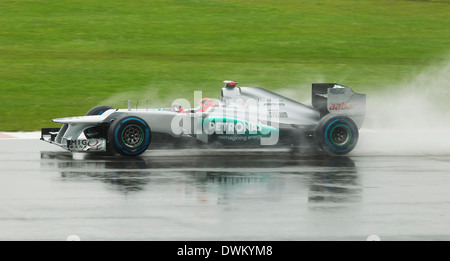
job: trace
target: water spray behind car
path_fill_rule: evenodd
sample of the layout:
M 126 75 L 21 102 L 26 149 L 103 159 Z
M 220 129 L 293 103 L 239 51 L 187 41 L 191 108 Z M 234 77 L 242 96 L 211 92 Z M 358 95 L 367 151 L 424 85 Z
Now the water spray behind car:
M 450 99 L 450 58 L 445 61 L 433 65 L 419 73 L 398 83 L 390 85 L 382 92 L 376 92 L 377 86 L 371 88 L 375 92 L 368 95 L 367 106 L 367 115 L 364 127 L 362 131 L 360 144 L 354 153 L 358 155 L 450 155 L 450 111 L 447 104 Z

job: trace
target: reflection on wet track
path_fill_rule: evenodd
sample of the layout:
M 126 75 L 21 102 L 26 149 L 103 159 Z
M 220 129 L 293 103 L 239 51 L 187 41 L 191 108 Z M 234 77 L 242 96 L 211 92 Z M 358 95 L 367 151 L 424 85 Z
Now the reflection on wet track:
M 283 150 L 161 150 L 150 151 L 137 158 L 111 157 L 69 153 L 34 140 L 0 140 L 0 240 L 64 240 L 70 235 L 77 235 L 83 240 L 348 240 L 364 240 L 370 235 L 377 235 L 383 240 L 450 240 L 448 217 L 450 211 L 450 157 L 435 155 L 330 157 Z
M 299 175 L 305 186 L 309 187 L 308 200 L 316 202 L 325 201 L 335 201 L 356 200 L 359 189 L 357 178 L 357 173 L 354 162 L 349 157 L 301 156 L 284 151 L 274 154 L 266 152 L 253 152 L 225 151 L 226 155 L 208 156 L 209 151 L 205 150 L 192 155 L 185 151 L 172 152 L 170 156 L 143 156 L 138 158 L 106 157 L 84 154 L 77 160 L 72 159 L 72 154 L 68 152 L 41 152 L 41 168 L 54 168 L 60 171 L 63 180 L 74 181 L 88 178 L 110 184 L 109 188 L 124 193 L 131 193 L 144 190 L 149 186 L 160 183 L 169 182 L 181 178 L 188 187 L 194 185 L 195 189 L 208 190 L 212 187 L 216 188 L 217 197 L 228 197 L 225 193 L 235 193 L 231 190 L 221 188 L 235 186 L 266 187 L 268 195 L 275 198 L 277 193 L 283 194 L 282 190 L 277 191 L 273 188 L 286 186 L 285 182 L 290 182 L 288 175 Z M 285 175 L 284 179 L 280 179 L 280 175 Z

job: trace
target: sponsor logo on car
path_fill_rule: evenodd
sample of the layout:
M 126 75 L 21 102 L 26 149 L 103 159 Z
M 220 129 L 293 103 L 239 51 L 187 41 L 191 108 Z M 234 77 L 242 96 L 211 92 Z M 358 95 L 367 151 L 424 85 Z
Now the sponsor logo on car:
M 79 139 L 77 140 L 69 140 L 67 141 L 67 145 L 68 149 L 73 150 L 82 150 L 88 148 L 96 148 L 101 145 L 103 144 L 104 140 L 100 139 Z
M 179 109 L 181 105 L 186 108 L 192 108 L 188 100 L 180 99 L 175 100 L 172 104 L 175 104 L 175 111 L 178 112 L 171 120 L 171 130 L 173 134 L 178 135 L 211 135 L 226 136 L 218 138 L 221 140 L 237 141 L 259 140 L 261 145 L 273 145 L 277 143 L 279 138 L 279 124 L 278 122 L 280 118 L 288 118 L 287 112 L 280 112 L 279 107 L 287 105 L 282 100 L 274 99 L 235 99 L 229 98 L 224 101 L 210 102 L 212 106 L 207 109 L 203 107 L 205 103 L 209 103 L 210 98 L 202 98 L 202 92 L 197 90 L 194 94 L 194 100 L 200 100 L 201 110 L 198 108 L 189 114 Z
M 335 110 L 352 110 L 358 105 L 356 104 L 347 104 L 343 102 L 340 104 L 332 104 L 329 108 L 330 111 Z

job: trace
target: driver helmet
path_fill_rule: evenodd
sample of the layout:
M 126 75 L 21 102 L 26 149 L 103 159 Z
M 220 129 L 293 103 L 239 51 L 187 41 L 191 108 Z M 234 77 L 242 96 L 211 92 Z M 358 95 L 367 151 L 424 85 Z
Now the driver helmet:
M 200 100 L 198 104 L 199 106 L 199 110 L 198 108 L 197 112 L 204 112 L 209 108 L 214 107 L 218 107 L 220 105 L 218 100 L 209 98 L 204 98 Z

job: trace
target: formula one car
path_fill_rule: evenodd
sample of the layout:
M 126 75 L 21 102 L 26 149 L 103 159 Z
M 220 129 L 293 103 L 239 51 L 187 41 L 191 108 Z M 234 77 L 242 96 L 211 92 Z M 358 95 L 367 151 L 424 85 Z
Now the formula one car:
M 103 105 L 92 108 L 85 116 L 54 119 L 53 122 L 62 124 L 62 128 L 42 128 L 41 140 L 54 144 L 73 152 L 105 152 L 109 154 L 117 153 L 126 156 L 136 156 L 142 154 L 149 148 L 158 148 L 158 145 L 178 145 L 208 147 L 259 147 L 282 146 L 292 147 L 301 146 L 315 146 L 331 155 L 345 155 L 355 148 L 365 116 L 366 95 L 353 92 L 351 88 L 334 83 L 312 83 L 312 107 L 259 87 L 237 87 L 236 81 L 225 81 L 225 86 L 221 90 L 220 99 L 201 98 L 197 106 L 192 108 L 187 100 L 178 100 L 169 108 L 131 108 L 130 101 L 127 109 L 116 109 Z

